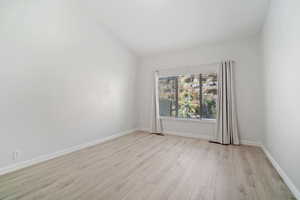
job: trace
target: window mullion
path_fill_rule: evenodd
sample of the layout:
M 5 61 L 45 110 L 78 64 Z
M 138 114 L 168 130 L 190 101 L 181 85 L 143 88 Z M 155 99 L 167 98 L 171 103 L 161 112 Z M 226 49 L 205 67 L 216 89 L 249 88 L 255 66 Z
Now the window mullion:
M 178 78 L 176 75 L 175 80 L 175 108 L 176 112 L 174 113 L 176 113 L 176 117 L 178 117 L 178 108 L 179 110 L 178 103 Z
M 199 113 L 200 119 L 203 118 L 202 114 L 203 116 L 202 109 L 202 74 L 199 74 L 199 108 L 200 106 Z

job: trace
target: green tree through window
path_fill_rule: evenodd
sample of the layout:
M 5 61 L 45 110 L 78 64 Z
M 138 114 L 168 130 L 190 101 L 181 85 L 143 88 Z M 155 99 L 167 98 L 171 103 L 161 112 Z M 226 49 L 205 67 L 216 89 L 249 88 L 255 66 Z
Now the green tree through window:
M 175 117 L 181 118 L 200 119 L 215 119 L 216 117 L 217 84 L 217 73 L 211 73 L 209 74 L 200 74 L 184 75 L 168 77 L 164 77 L 159 79 L 159 94 L 160 112 L 160 116 Z

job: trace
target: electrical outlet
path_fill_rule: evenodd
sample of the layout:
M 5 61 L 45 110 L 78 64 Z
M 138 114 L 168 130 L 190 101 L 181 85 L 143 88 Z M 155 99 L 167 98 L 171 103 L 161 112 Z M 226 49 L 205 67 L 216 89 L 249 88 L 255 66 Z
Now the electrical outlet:
M 14 152 L 13 150 L 12 159 L 14 160 L 18 160 L 20 156 L 20 150 L 15 150 Z

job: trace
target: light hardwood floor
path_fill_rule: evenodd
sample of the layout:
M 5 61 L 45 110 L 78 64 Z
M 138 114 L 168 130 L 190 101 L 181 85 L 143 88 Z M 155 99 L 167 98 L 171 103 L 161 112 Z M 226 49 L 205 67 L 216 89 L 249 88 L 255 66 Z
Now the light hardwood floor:
M 0 177 L 0 199 L 42 200 L 69 200 L 73 199 L 90 200 L 140 200 L 144 199 L 151 200 L 183 200 L 187 199 L 196 200 L 279 200 L 295 199 L 269 162 L 260 148 L 248 146 L 224 146 L 207 142 L 207 141 L 176 136 L 158 136 L 143 132 L 136 132 L 108 142 L 78 151 L 37 165 L 5 175 Z

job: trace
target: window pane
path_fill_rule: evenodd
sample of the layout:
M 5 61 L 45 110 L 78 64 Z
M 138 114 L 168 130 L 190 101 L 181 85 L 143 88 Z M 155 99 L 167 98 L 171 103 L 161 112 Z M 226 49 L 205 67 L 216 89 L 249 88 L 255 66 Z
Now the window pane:
M 168 77 L 166 78 L 160 78 L 159 81 L 159 100 L 160 112 L 160 116 L 176 117 L 176 87 L 177 77 Z
M 217 88 L 217 73 L 212 73 L 210 74 L 204 74 L 184 75 L 173 77 L 167 77 L 159 79 L 159 96 L 160 116 L 174 117 L 185 118 L 198 119 L 202 118 L 207 119 L 215 119 L 216 117 Z
M 202 101 L 201 116 L 202 118 L 211 119 L 215 119 L 216 117 L 216 112 L 217 92 L 217 74 L 215 73 L 211 73 L 213 74 L 201 74 L 202 90 Z
M 179 105 L 178 112 L 178 117 L 183 118 L 200 118 L 200 107 L 199 100 L 200 94 L 199 79 L 199 75 L 187 75 L 183 76 L 179 76 L 178 79 L 178 107 Z

